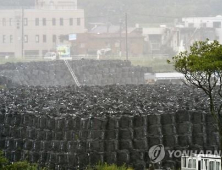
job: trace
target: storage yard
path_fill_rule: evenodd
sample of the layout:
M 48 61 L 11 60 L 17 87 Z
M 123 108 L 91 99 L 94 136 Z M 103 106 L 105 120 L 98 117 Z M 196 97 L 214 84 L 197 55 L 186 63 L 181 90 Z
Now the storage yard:
M 151 85 L 145 84 L 144 75 L 152 68 L 131 66 L 131 62 L 119 61 L 104 61 L 80 60 L 69 62 L 76 74 L 81 86 L 77 87 L 63 61 L 8 64 L 1 65 L 0 92 L 0 147 L 6 154 L 7 158 L 14 162 L 23 159 L 54 169 L 83 169 L 88 165 L 92 165 L 102 162 L 114 163 L 118 165 L 126 164 L 132 166 L 136 169 L 144 169 L 150 166 L 148 151 L 152 145 L 163 144 L 167 150 L 199 149 L 217 149 L 219 145 L 218 132 L 210 125 L 213 121 L 207 110 L 207 99 L 200 90 L 193 90 L 188 86 L 177 84 L 157 84 Z M 166 156 L 162 162 L 163 167 L 178 167 L 180 161 Z

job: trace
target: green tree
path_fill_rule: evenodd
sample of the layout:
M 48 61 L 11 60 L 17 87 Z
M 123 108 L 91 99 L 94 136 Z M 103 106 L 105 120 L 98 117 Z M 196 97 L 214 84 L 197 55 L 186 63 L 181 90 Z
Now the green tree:
M 167 62 L 174 65 L 176 71 L 180 72 L 180 73 L 184 74 L 187 83 L 202 90 L 208 96 L 209 102 L 209 109 L 215 121 L 215 127 L 219 133 L 220 139 L 220 146 L 222 149 L 222 122 L 221 118 L 222 100 L 222 45 L 217 41 L 210 42 L 208 39 L 205 41 L 200 41 L 196 42 L 191 46 L 189 51 L 183 52 L 172 58 L 172 60 Z

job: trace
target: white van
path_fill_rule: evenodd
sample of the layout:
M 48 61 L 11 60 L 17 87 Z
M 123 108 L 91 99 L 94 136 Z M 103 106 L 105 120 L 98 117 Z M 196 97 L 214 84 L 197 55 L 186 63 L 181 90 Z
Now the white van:
M 181 170 L 221 170 L 221 157 L 216 155 L 208 154 L 194 154 L 191 156 L 183 155 L 181 158 Z
M 56 60 L 56 53 L 54 52 L 47 52 L 44 57 L 44 59 L 51 60 Z

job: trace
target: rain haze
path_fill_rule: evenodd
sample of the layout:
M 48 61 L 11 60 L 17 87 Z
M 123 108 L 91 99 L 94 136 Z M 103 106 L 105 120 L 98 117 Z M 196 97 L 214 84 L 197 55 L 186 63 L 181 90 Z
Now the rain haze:
M 0 0 L 0 168 L 8 169 L 59 170 L 131 170 L 164 169 L 221 170 L 222 126 L 221 114 L 222 106 L 222 0 L 216 0 Z

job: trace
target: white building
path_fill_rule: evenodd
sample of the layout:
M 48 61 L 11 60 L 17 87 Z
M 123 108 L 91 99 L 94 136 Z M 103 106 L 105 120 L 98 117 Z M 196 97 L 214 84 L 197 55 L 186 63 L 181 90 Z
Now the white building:
M 143 28 L 143 34 L 145 37 L 145 41 L 146 41 L 148 45 L 147 49 L 150 49 L 150 51 L 152 54 L 159 53 L 163 53 L 164 48 L 169 48 L 176 52 L 178 51 L 180 41 L 179 40 L 180 35 L 179 34 L 179 29 L 177 28 L 167 27 L 166 25 L 162 25 L 159 27 L 155 27 Z
M 182 20 L 184 23 L 185 28 L 190 28 L 201 29 L 205 29 L 203 28 L 210 30 L 210 28 L 215 30 L 215 35 L 217 36 L 213 37 L 212 34 L 207 35 L 210 36 L 205 38 L 209 38 L 211 40 L 217 39 L 221 44 L 222 42 L 222 16 L 217 16 L 215 17 L 195 17 L 183 18 Z
M 85 28 L 84 9 L 77 9 L 77 0 L 35 0 L 35 7 L 31 8 L 15 9 L 0 9 L 0 57 L 4 56 L 25 57 L 42 57 L 46 52 L 51 51 L 55 49 L 57 45 L 66 43 L 62 39 L 58 38 L 62 35 L 74 34 L 81 33 L 85 32 Z

